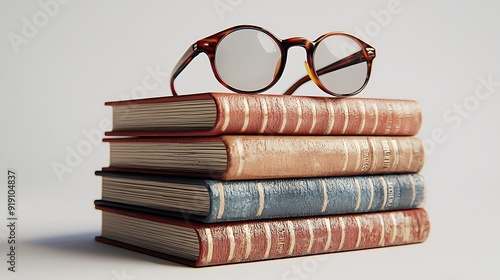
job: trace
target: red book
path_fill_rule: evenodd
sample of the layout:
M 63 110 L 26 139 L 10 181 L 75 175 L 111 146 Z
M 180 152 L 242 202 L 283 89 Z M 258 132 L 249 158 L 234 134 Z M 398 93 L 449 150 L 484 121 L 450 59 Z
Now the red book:
M 156 215 L 97 205 L 96 208 L 103 211 L 103 227 L 102 236 L 95 238 L 98 241 L 172 261 L 196 267 L 309 255 L 400 245 L 423 242 L 428 237 L 430 226 L 428 215 L 424 209 L 418 209 L 386 212 L 300 218 L 294 218 L 224 223 L 207 224 L 185 220 L 179 220 Z
M 105 133 L 109 136 L 206 136 L 240 134 L 253 135 L 257 134 L 278 135 L 376 135 L 409 136 L 415 135 L 420 128 L 422 119 L 420 107 L 416 101 L 410 100 L 355 98 L 312 97 L 257 94 L 206 93 L 182 96 L 108 102 L 104 104 L 113 107 L 113 131 Z

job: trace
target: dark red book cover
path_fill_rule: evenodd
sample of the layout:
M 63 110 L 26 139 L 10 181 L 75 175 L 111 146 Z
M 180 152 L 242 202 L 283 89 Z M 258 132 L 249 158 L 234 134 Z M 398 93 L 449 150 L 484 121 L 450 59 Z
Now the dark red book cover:
M 198 237 L 199 247 L 198 259 L 193 261 L 162 253 L 102 236 L 95 240 L 161 258 L 193 266 L 206 266 L 300 256 L 374 248 L 423 242 L 428 236 L 430 229 L 429 217 L 424 209 L 419 209 L 383 212 L 343 215 L 251 221 L 208 224 L 165 217 L 157 215 L 117 208 L 96 205 L 96 209 L 121 215 L 194 229 Z

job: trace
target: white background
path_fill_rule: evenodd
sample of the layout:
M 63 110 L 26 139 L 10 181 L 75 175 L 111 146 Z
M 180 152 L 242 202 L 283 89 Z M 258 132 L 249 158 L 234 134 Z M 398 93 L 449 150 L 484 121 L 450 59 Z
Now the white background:
M 42 6 L 50 0 L 32 1 L 1 0 L 0 5 L 0 214 L 0 279 L 7 279 L 217 279 L 223 278 L 244 279 L 437 279 L 442 280 L 499 279 L 500 239 L 498 160 L 500 153 L 498 142 L 500 91 L 500 41 L 499 1 L 417 1 L 403 0 L 351 1 L 271 1 L 230 0 L 188 1 L 74 1 L 50 6 L 49 15 Z M 263 26 L 281 38 L 303 36 L 312 40 L 329 31 L 346 31 L 362 37 L 377 49 L 371 80 L 359 97 L 405 98 L 419 100 L 424 113 L 424 123 L 419 135 L 426 142 L 427 158 L 423 172 L 428 186 L 427 208 L 433 226 L 429 239 L 420 245 L 215 267 L 194 269 L 94 242 L 92 238 L 100 232 L 100 212 L 93 210 L 93 200 L 100 198 L 100 180 L 92 172 L 108 164 L 108 147 L 98 141 L 111 117 L 111 110 L 102 104 L 106 101 L 139 97 L 170 96 L 167 75 L 188 46 L 199 39 L 231 26 L 245 23 Z M 6 173 L 10 167 L 18 172 L 18 273 L 7 272 L 7 248 Z M 179 76 L 178 85 L 180 93 L 224 90 L 214 79 L 205 55 L 201 55 Z M 293 81 L 305 74 L 303 49 L 291 49 L 283 79 L 271 90 L 279 94 Z M 149 69 L 158 69 L 157 85 L 141 92 L 143 81 L 149 75 Z M 325 95 L 311 83 L 299 89 L 300 94 Z M 85 153 L 79 159 L 68 155 L 79 149 Z M 54 171 L 54 166 L 65 166 L 64 173 Z M 486 88 L 484 80 L 494 82 Z

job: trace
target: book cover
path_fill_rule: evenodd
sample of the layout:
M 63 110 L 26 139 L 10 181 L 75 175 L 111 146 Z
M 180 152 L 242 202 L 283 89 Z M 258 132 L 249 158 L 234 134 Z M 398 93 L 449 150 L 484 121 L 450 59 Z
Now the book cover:
M 176 219 L 117 208 L 101 206 L 95 207 L 103 212 L 103 233 L 95 240 L 116 246 L 196 267 L 299 256 L 401 245 L 422 242 L 428 237 L 430 226 L 429 217 L 424 209 L 418 209 L 358 214 L 285 219 L 207 224 Z
M 107 171 L 115 171 L 161 173 L 180 176 L 193 176 L 226 180 L 239 180 L 285 178 L 343 176 L 398 173 L 418 173 L 424 164 L 424 151 L 421 139 L 414 137 L 353 136 L 348 137 L 332 136 L 260 136 L 228 135 L 216 137 L 181 137 L 121 138 L 103 139 L 110 144 L 110 165 Z
M 311 216 L 398 210 L 423 207 L 425 200 L 425 189 L 423 176 L 419 174 L 396 174 L 364 176 L 313 178 L 298 178 L 271 180 L 257 180 L 227 181 L 168 176 L 151 174 L 108 172 L 97 171 L 96 175 L 103 176 L 102 201 L 96 201 L 96 205 L 118 206 L 132 210 L 158 214 L 199 221 L 206 223 Z
M 420 130 L 422 120 L 421 111 L 417 102 L 413 100 L 317 97 L 258 94 L 205 93 L 182 96 L 119 101 L 104 103 L 113 108 L 113 130 L 105 134 L 109 136 L 208 136 L 237 134 L 252 135 L 257 134 L 280 135 L 375 135 L 398 136 L 413 136 Z

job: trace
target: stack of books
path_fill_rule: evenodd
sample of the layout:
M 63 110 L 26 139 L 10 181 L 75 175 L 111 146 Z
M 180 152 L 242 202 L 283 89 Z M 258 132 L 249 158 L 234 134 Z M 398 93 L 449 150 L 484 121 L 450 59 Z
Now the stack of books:
M 102 199 L 95 201 L 96 208 L 102 210 L 102 235 L 95 240 L 192 266 L 205 266 L 382 247 L 422 242 L 428 237 L 430 226 L 428 215 L 422 207 L 425 200 L 424 178 L 419 174 L 424 162 L 424 150 L 421 140 L 414 136 L 421 127 L 421 112 L 417 102 L 410 100 L 375 99 L 208 93 L 177 97 L 169 97 L 105 103 L 113 107 L 113 129 L 104 141 L 110 143 L 110 166 L 95 174 L 102 176 Z

